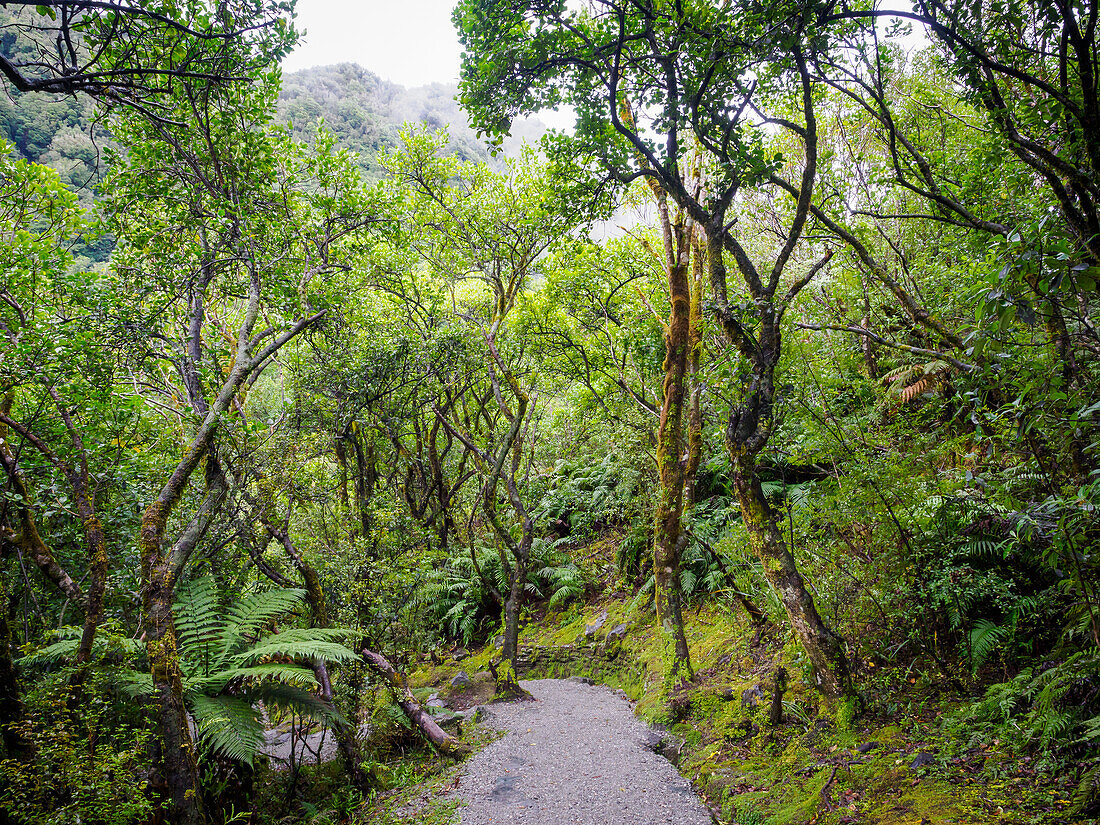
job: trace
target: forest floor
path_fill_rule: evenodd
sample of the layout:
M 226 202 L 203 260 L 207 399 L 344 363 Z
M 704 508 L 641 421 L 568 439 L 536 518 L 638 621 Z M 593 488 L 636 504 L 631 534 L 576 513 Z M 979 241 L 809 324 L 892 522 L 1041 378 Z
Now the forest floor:
M 501 654 L 491 637 L 483 647 L 439 649 L 409 671 L 410 684 L 419 698 L 451 722 L 475 755 L 458 764 L 427 752 L 395 717 L 388 751 L 376 753 L 375 772 L 386 788 L 336 822 L 435 825 L 498 823 L 606 823 L 717 822 L 727 825 L 1057 825 L 1089 821 L 1068 814 L 1075 778 L 1046 767 L 1035 756 L 1007 749 L 999 740 L 976 737 L 956 722 L 970 698 L 952 693 L 937 673 L 921 671 L 914 662 L 885 662 L 864 655 L 858 675 L 869 709 L 847 725 L 820 710 L 800 650 L 775 627 L 758 633 L 737 609 L 715 603 L 684 612 L 695 679 L 671 691 L 664 681 L 665 657 L 650 609 L 624 587 L 611 582 L 599 592 L 556 611 L 533 609 L 519 640 L 526 679 L 573 679 L 534 682 L 537 703 L 489 704 L 494 686 L 487 666 Z M 791 673 L 780 726 L 767 724 L 774 675 L 781 665 Z M 671 819 L 663 806 L 684 803 L 686 812 Z M 610 814 L 605 806 L 636 803 Z

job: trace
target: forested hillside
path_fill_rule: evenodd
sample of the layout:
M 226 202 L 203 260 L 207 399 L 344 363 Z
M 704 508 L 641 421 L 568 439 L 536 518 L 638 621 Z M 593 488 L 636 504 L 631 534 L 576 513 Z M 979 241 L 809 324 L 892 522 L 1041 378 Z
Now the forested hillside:
M 0 11 L 0 553 L 0 823 L 453 822 L 462 760 L 494 738 L 472 705 L 525 699 L 527 675 L 583 675 L 624 690 L 721 823 L 1072 823 L 1100 815 L 1100 412 L 1096 307 L 1100 268 L 1100 110 L 1094 5 L 924 3 L 892 9 L 807 2 L 590 4 L 462 0 L 453 13 L 465 49 L 459 94 L 439 85 L 407 91 L 347 63 L 281 76 L 277 66 L 296 40 L 287 3 L 124 4 L 73 0 Z M 524 119 L 566 105 L 576 125 L 490 163 L 490 146 L 533 129 Z M 592 232 L 615 216 L 617 238 Z
M 316 121 L 322 118 L 341 146 L 355 153 L 367 177 L 378 178 L 377 154 L 399 145 L 399 131 L 405 123 L 421 123 L 430 129 L 447 129 L 453 138 L 448 149 L 463 160 L 487 161 L 490 156 L 483 142 L 477 139 L 455 99 L 457 87 L 438 84 L 411 89 L 383 80 L 359 66 L 344 64 L 303 70 L 284 75 L 274 115 L 277 122 L 291 124 L 296 139 L 309 140 Z M 112 145 L 108 128 L 102 120 L 97 121 L 94 103 L 87 97 L 26 94 L 12 87 L 0 99 L 0 136 L 13 144 L 21 157 L 54 168 L 69 186 L 90 199 L 101 169 L 101 148 Z M 5 56 L 17 61 L 35 61 L 35 41 L 12 23 L 22 19 L 32 19 L 29 11 L 15 7 L 10 10 L 0 9 L 0 46 Z M 537 137 L 537 124 L 524 131 Z

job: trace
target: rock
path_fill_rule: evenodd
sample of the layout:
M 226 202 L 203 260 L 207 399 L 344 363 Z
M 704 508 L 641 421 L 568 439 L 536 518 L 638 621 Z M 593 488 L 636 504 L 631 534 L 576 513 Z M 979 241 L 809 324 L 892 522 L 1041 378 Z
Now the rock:
M 667 731 L 660 728 L 655 729 L 651 728 L 647 730 L 639 741 L 641 746 L 666 758 L 674 765 L 678 765 L 684 743 L 682 738 L 671 734 Z
M 607 620 L 608 616 L 606 608 L 592 623 L 586 625 L 584 631 L 583 635 L 585 639 L 591 639 L 595 637 L 597 633 Z
M 935 760 L 932 754 L 925 752 L 919 752 L 909 765 L 910 769 L 916 769 L 925 767 L 934 764 Z
M 661 744 L 656 752 L 660 755 L 664 757 L 675 766 L 679 765 L 683 747 L 685 743 L 681 737 L 675 736 L 668 736 Z
M 464 671 L 461 671 L 451 679 L 449 683 L 450 687 L 460 689 L 468 688 L 472 683 L 470 679 Z
M 857 746 L 856 751 L 860 754 L 865 754 L 882 746 L 878 741 L 870 741 Z
M 504 642 L 504 638 L 503 634 L 494 637 L 494 646 L 502 649 Z
M 568 678 L 568 682 L 569 681 L 590 686 L 595 685 L 595 681 L 591 678 L 578 676 L 573 676 Z
M 456 713 L 448 713 L 445 715 L 440 715 L 436 716 L 436 720 L 440 726 L 446 730 L 451 730 L 455 731 L 459 730 L 464 717 Z
M 607 638 L 608 642 L 615 640 L 620 641 L 624 640 L 627 634 L 628 629 L 628 625 L 624 623 L 620 623 L 607 633 Z
M 433 693 L 428 699 L 425 704 L 429 708 L 441 709 L 446 707 L 445 703 L 439 698 L 438 694 Z
M 466 649 L 459 648 L 454 651 L 452 655 L 455 661 L 460 661 L 464 659 L 469 657 L 469 653 Z
M 755 708 L 764 695 L 763 686 L 758 684 L 742 692 L 741 697 L 741 707 L 749 709 Z
M 731 687 L 725 687 L 718 693 L 719 697 L 726 701 L 731 701 L 737 698 L 737 692 Z

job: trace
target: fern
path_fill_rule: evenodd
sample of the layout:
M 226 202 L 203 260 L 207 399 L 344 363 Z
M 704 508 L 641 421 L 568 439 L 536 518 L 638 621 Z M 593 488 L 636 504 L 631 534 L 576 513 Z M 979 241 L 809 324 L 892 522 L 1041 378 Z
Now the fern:
M 264 744 L 264 729 L 259 713 L 246 698 L 219 695 L 211 696 L 198 694 L 190 697 L 189 708 L 195 720 L 199 741 L 211 751 L 219 753 L 235 761 L 250 763 Z
M 1085 816 L 1094 812 L 1100 805 L 1100 761 L 1095 761 L 1093 765 L 1085 771 L 1071 800 L 1070 814 L 1076 816 Z
M 177 586 L 174 609 L 176 631 L 180 650 L 186 660 L 198 664 L 204 672 L 215 666 L 210 657 L 219 646 L 218 636 L 222 628 L 218 595 L 213 577 L 206 575 L 182 582 Z
M 348 629 L 293 628 L 265 635 L 261 633 L 304 608 L 303 589 L 273 589 L 252 594 L 222 606 L 212 577 L 208 574 L 180 584 L 175 609 L 185 704 L 196 720 L 199 744 L 205 751 L 219 753 L 233 760 L 251 763 L 265 741 L 257 707 L 262 702 L 270 713 L 293 712 L 321 720 L 344 724 L 344 720 L 316 695 L 317 682 L 310 665 L 316 661 L 337 664 L 357 661 L 357 655 L 340 641 L 356 634 Z M 122 688 L 133 697 L 150 695 L 154 686 L 148 673 L 133 673 Z
M 998 625 L 986 619 L 979 619 L 975 624 L 969 635 L 969 642 L 972 671 L 976 673 L 992 652 L 1003 644 L 1010 634 L 1010 628 Z
M 82 627 L 65 626 L 53 632 L 58 640 L 37 651 L 22 657 L 18 660 L 20 667 L 47 667 L 70 662 L 74 659 L 80 643 Z M 126 637 L 117 631 L 117 627 L 106 622 L 99 630 L 93 642 L 92 655 L 93 661 L 101 661 L 108 657 L 115 657 L 123 662 L 139 657 L 144 651 L 144 646 L 140 641 Z
M 246 596 L 229 605 L 222 632 L 220 650 L 215 666 L 224 666 L 229 657 L 243 650 L 255 641 L 262 628 L 272 625 L 275 621 L 304 607 L 305 591 L 300 589 L 275 588 Z

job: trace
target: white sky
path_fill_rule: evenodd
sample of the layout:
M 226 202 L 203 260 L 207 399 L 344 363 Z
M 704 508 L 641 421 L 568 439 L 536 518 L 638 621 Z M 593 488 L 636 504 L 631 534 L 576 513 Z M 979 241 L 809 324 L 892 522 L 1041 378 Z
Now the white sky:
M 451 21 L 451 13 L 455 0 L 297 0 L 297 28 L 306 31 L 299 46 L 284 62 L 283 69 L 288 72 L 310 67 L 345 62 L 356 63 L 385 79 L 410 87 L 436 82 L 457 83 L 461 49 Z

